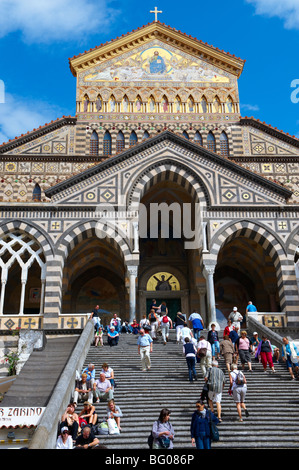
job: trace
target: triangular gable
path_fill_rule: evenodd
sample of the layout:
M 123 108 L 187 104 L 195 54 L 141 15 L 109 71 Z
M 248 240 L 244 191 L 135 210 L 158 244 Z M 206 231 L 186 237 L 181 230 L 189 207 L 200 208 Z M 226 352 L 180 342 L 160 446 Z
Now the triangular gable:
M 199 40 L 157 21 L 149 24 L 122 36 L 81 54 L 69 59 L 70 68 L 74 76 L 78 76 L 79 73 L 95 65 L 100 64 L 117 56 L 133 48 L 139 47 L 155 39 L 188 53 L 192 56 L 206 61 L 238 77 L 239 77 L 243 69 L 245 61 Z
M 67 117 L 63 117 L 32 130 L 27 133 L 0 145 L 0 154 L 15 155 L 21 154 L 36 155 L 65 155 L 70 153 L 70 135 L 74 129 L 77 119 L 71 116 Z
M 240 206 L 255 207 L 283 205 L 292 193 L 287 189 L 239 165 L 169 131 L 165 131 L 160 134 L 123 152 L 122 153 L 103 162 L 46 190 L 46 196 L 51 198 L 55 204 L 78 205 L 94 205 L 104 203 L 119 205 L 124 201 L 119 201 L 119 195 L 126 195 L 132 184 L 153 165 L 160 165 L 184 168 L 197 177 L 206 195 L 207 205 L 211 207 L 224 206 Z

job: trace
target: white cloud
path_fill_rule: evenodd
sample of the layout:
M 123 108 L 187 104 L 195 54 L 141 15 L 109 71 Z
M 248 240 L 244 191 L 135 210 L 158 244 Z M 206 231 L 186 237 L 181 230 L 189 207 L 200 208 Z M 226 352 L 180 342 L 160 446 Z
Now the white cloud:
M 0 103 L 0 145 L 5 142 L 33 130 L 33 129 L 50 122 L 52 120 L 62 117 L 60 110 L 56 107 L 43 102 L 35 101 L 25 101 L 6 93 L 4 103 Z
M 27 43 L 47 43 L 55 41 L 77 40 L 87 36 L 91 33 L 100 32 L 107 28 L 113 19 L 118 13 L 116 10 L 109 7 L 109 0 L 0 0 L 0 37 L 3 37 L 12 32 L 21 32 L 23 40 Z
M 284 24 L 285 28 L 290 29 L 299 29 L 299 0 L 246 0 L 246 2 L 254 5 L 256 9 L 256 13 L 261 15 L 265 15 L 271 17 L 278 17 L 284 20 Z
M 252 111 L 259 111 L 259 109 L 260 109 L 258 105 L 245 104 L 241 104 L 240 107 L 242 109 Z

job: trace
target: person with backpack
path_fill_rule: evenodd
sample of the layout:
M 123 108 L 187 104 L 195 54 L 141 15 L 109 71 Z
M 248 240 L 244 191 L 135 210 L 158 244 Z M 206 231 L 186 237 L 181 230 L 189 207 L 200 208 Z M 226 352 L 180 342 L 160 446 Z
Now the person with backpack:
M 189 377 L 189 381 L 192 382 L 194 377 L 194 380 L 197 380 L 197 375 L 195 365 L 196 367 L 196 355 L 197 351 L 196 347 L 192 341 L 191 343 L 188 337 L 185 338 L 185 343 L 183 346 L 183 352 L 184 352 L 188 368 Z
M 234 401 L 235 401 L 239 417 L 239 421 L 241 422 L 243 421 L 242 416 L 242 408 L 245 412 L 247 418 L 249 414 L 245 404 L 245 399 L 247 391 L 247 382 L 245 376 L 242 371 L 238 371 L 237 364 L 232 364 L 232 371 L 230 374 L 230 389 L 232 392 Z
M 172 328 L 173 328 L 173 326 L 171 318 L 170 318 L 167 313 L 169 311 L 166 309 L 168 311 L 163 312 L 162 316 L 159 322 L 159 326 L 161 327 L 162 336 L 164 344 L 165 346 L 167 341 L 168 343 L 169 333 L 169 329 Z
M 154 309 L 152 308 L 150 311 L 148 318 L 149 322 L 150 322 L 151 332 L 151 336 L 153 340 L 156 340 L 157 338 L 157 331 L 159 323 L 158 321 L 158 317 Z

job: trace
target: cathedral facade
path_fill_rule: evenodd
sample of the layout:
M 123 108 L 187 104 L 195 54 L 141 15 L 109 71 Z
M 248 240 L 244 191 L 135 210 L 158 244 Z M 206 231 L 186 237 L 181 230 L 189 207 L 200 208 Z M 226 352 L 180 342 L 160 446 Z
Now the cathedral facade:
M 245 61 L 156 21 L 69 59 L 70 70 L 76 80 L 76 116 L 63 117 L 0 145 L 1 192 L 0 241 L 1 290 L 0 305 L 1 330 L 20 328 L 72 331 L 83 328 L 92 309 L 98 304 L 107 318 L 116 312 L 123 320 L 139 319 L 148 314 L 151 301 L 166 302 L 172 318 L 178 310 L 188 315 L 195 310 L 200 311 L 206 322 L 225 320 L 235 304 L 243 314 L 249 300 L 253 301 L 267 326 L 299 327 L 299 300 L 296 274 L 297 248 L 299 244 L 299 139 L 251 117 L 241 117 L 238 84 Z

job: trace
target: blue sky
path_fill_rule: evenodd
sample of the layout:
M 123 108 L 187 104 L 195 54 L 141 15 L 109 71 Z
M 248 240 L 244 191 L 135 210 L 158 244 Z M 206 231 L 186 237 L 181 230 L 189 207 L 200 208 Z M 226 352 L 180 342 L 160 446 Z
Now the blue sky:
M 204 2 L 192 0 L 187 3 L 167 0 L 152 1 L 120 0 L 0 0 L 0 79 L 5 87 L 4 103 L 2 103 L 0 89 L 0 144 L 12 138 L 65 115 L 75 115 L 75 91 L 76 81 L 69 69 L 68 58 L 122 35 L 154 20 L 154 15 L 149 12 L 156 7 L 164 12 L 158 16 L 161 22 L 246 60 L 244 70 L 239 80 L 239 88 L 242 116 L 252 116 L 299 138 L 299 88 L 299 0 L 239 0 Z M 293 81 L 297 87 L 290 87 Z

